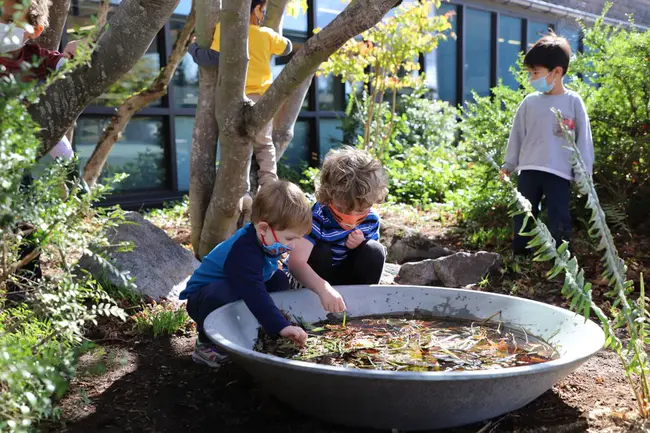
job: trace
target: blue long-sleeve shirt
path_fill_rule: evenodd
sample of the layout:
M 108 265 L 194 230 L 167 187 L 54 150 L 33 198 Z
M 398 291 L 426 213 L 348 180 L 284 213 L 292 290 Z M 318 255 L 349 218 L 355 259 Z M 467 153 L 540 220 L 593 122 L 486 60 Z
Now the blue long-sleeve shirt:
M 231 237 L 214 248 L 203 260 L 201 264 L 195 271 L 178 298 L 182 300 L 187 299 L 192 292 L 204 286 L 219 280 L 225 280 L 233 291 L 237 292 L 240 298 L 244 302 L 263 328 L 270 334 L 275 335 L 290 324 L 275 304 L 268 291 L 265 283 L 269 281 L 278 269 L 278 256 L 273 257 L 266 254 L 257 236 L 256 230 L 252 224 L 248 224 L 240 229 Z

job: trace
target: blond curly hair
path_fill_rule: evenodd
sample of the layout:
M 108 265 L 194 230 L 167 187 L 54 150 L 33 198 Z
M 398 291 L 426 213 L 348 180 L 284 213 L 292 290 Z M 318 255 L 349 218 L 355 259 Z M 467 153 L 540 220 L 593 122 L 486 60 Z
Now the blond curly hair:
M 320 204 L 326 204 L 336 201 L 341 207 L 340 211 L 345 213 L 355 210 L 366 209 L 384 200 L 388 192 L 386 176 L 382 164 L 367 151 L 348 146 L 342 148 L 330 150 L 326 156 L 316 185 L 316 198 Z

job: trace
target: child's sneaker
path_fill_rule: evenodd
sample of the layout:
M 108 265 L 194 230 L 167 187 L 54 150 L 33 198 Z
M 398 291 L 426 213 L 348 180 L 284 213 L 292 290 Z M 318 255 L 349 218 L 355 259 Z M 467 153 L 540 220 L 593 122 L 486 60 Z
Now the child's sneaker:
M 193 361 L 197 363 L 206 365 L 213 368 L 218 368 L 228 360 L 228 356 L 218 350 L 214 344 L 206 343 L 202 343 L 197 340 L 192 357 Z

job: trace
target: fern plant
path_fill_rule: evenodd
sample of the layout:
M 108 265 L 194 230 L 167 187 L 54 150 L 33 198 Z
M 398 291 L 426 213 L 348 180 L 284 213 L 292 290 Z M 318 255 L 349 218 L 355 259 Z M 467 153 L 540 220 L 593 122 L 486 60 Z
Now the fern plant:
M 603 253 L 602 260 L 605 269 L 603 274 L 612 289 L 605 295 L 613 300 L 609 317 L 594 301 L 592 295 L 592 284 L 585 279 L 585 273 L 569 250 L 567 241 L 558 247 L 545 224 L 533 216 L 531 204 L 516 188 L 506 176 L 505 181 L 510 184 L 513 195 L 512 202 L 519 209 L 513 213 L 525 215 L 521 235 L 532 237 L 527 246 L 534 250 L 534 261 L 553 261 L 553 266 L 546 276 L 550 279 L 564 272 L 564 284 L 561 292 L 570 302 L 570 309 L 583 315 L 586 321 L 592 313 L 598 318 L 606 336 L 605 347 L 614 351 L 621 361 L 638 406 L 639 413 L 646 419 L 650 414 L 650 396 L 648 378 L 650 374 L 650 368 L 645 348 L 650 341 L 649 312 L 646 307 L 645 290 L 642 276 L 640 283 L 640 294 L 636 300 L 630 299 L 634 288 L 634 282 L 626 279 L 626 265 L 619 255 L 607 223 L 606 213 L 601 206 L 591 177 L 585 169 L 585 165 L 573 137 L 563 123 L 561 111 L 554 109 L 568 144 L 567 148 L 571 153 L 571 161 L 579 191 L 587 198 L 586 206 L 591 212 L 588 234 L 597 244 L 597 249 Z M 625 343 L 615 332 L 621 328 L 626 328 L 629 340 Z M 499 166 L 488 152 L 483 152 L 484 156 L 495 169 L 499 170 Z M 524 231 L 529 221 L 534 222 L 534 227 L 528 232 Z

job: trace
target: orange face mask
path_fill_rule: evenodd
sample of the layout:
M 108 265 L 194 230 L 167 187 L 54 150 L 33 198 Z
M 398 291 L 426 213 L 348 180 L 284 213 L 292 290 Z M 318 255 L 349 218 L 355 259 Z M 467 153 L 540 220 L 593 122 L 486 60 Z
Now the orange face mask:
M 348 230 L 352 229 L 356 227 L 366 218 L 369 213 L 369 208 L 365 213 L 361 215 L 352 215 L 343 213 L 338 210 L 331 202 L 328 206 L 337 223 L 344 229 Z

